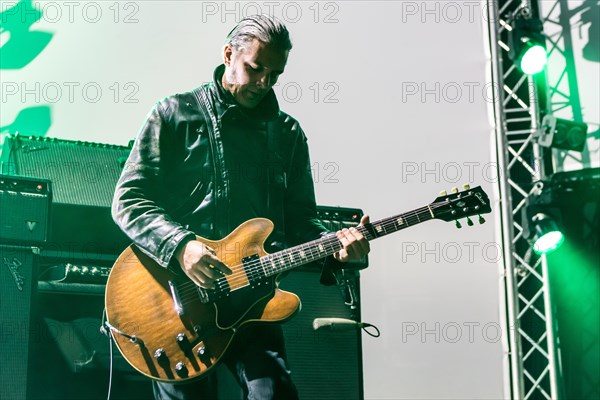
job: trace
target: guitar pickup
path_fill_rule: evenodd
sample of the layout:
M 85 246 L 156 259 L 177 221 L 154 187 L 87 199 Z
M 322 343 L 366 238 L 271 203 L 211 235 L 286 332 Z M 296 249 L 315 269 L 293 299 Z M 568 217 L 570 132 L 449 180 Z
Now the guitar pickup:
M 260 263 L 260 258 L 258 254 L 255 254 L 245 257 L 241 260 L 248 280 L 252 287 L 259 285 L 265 280 L 264 272 L 261 264 Z

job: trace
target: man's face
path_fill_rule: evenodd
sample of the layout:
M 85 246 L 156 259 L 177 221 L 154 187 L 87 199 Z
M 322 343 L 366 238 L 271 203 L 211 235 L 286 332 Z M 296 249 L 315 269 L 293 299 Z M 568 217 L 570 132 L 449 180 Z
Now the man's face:
M 229 44 L 224 47 L 224 63 L 226 67 L 222 83 L 224 88 L 229 91 L 240 105 L 247 108 L 253 108 L 257 106 L 276 82 L 280 74 L 282 74 L 286 65 L 289 51 L 280 49 L 272 45 L 267 45 L 255 39 L 238 50 L 233 49 Z

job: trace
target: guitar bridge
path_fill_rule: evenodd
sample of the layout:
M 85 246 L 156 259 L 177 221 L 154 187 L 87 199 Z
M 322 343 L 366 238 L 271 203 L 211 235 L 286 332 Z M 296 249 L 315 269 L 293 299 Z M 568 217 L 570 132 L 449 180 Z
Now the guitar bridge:
M 219 300 L 229 296 L 231 291 L 227 281 L 225 278 L 219 278 L 217 286 L 213 289 L 205 289 L 201 287 L 197 287 L 197 291 L 199 299 L 201 303 L 205 304 Z
M 197 285 L 197 292 L 201 303 L 205 304 L 209 302 L 210 300 L 207 290 L 201 287 L 198 287 Z

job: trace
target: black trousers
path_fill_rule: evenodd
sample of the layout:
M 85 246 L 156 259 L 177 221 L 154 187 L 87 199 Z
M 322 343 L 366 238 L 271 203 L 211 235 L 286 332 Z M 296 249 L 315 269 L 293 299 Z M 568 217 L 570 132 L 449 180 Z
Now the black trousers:
M 281 326 L 277 324 L 261 324 L 246 327 L 237 334 L 223 361 L 228 367 L 236 378 L 244 393 L 244 398 L 251 400 L 266 400 L 270 399 L 297 400 L 298 396 L 296 388 L 291 378 L 291 374 L 286 357 L 285 344 Z M 199 380 L 183 384 L 175 384 L 153 381 L 154 396 L 156 400 L 188 400 L 192 399 L 205 400 L 218 399 L 218 386 L 216 374 L 213 373 Z

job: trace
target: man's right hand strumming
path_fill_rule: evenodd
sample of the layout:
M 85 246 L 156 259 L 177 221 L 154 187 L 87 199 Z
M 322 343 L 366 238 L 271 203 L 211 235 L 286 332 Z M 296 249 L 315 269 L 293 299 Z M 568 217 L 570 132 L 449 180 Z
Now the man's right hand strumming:
M 216 256 L 215 251 L 201 242 L 196 240 L 191 240 L 184 244 L 176 253 L 176 257 L 184 273 L 197 285 L 206 289 L 213 289 L 215 286 L 215 280 L 221 277 L 225 274 L 229 275 L 233 272 Z

